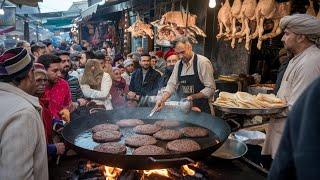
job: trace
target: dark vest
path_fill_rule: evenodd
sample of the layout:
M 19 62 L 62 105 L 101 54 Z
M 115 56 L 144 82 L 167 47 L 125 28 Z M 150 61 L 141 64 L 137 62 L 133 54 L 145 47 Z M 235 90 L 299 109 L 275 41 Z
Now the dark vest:
M 197 63 L 198 59 L 196 54 L 195 53 L 193 63 L 194 75 L 189 75 L 181 76 L 182 69 L 183 65 L 181 60 L 178 69 L 178 78 L 179 84 L 178 93 L 181 98 L 185 98 L 190 95 L 198 93 L 205 88 L 204 84 L 200 81 L 198 73 L 198 68 Z M 193 100 L 193 106 L 200 108 L 202 112 L 211 113 L 209 104 L 207 98 L 201 98 L 203 99 L 199 99 Z

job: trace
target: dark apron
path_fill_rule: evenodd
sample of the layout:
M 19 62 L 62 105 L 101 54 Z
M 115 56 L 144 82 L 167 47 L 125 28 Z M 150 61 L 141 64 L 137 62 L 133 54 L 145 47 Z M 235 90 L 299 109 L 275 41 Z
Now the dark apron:
M 195 53 L 193 63 L 194 75 L 191 75 L 181 76 L 182 69 L 183 65 L 181 60 L 178 69 L 178 79 L 179 83 L 178 92 L 180 98 L 185 98 L 188 96 L 198 93 L 206 87 L 202 84 L 202 83 L 199 78 L 198 71 L 197 63 L 198 59 L 197 60 L 197 56 Z M 207 98 L 201 98 L 203 99 L 199 99 L 193 100 L 193 106 L 201 109 L 201 112 L 205 112 L 211 114 L 209 103 Z

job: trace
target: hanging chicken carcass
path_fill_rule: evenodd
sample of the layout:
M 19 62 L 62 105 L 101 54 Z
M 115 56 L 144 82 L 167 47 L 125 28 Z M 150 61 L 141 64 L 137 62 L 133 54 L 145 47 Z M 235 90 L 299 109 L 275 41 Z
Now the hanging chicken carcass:
M 204 34 L 203 30 L 196 26 L 196 20 L 197 16 L 192 14 L 180 11 L 171 11 L 164 14 L 161 19 L 153 22 L 151 24 L 157 28 L 157 44 L 162 44 L 158 42 L 168 41 L 170 42 L 175 40 L 177 38 L 184 36 L 189 37 L 193 43 L 197 42 L 195 37 L 198 35 L 204 37 L 206 37 L 205 32 Z
M 273 21 L 274 25 L 273 30 L 269 33 L 263 35 L 260 39 L 262 41 L 273 38 L 279 35 L 282 31 L 280 27 L 280 22 L 281 18 L 285 16 L 290 15 L 291 5 L 291 1 L 287 1 L 289 2 L 284 2 L 278 3 L 277 1 L 276 6 L 276 11 L 275 15 L 271 18 Z
M 242 39 L 244 36 L 246 39 L 245 47 L 248 51 L 250 49 L 250 45 L 251 39 L 249 38 L 250 34 L 250 30 L 249 23 L 250 20 L 255 20 L 255 11 L 257 4 L 256 0 L 244 0 L 242 4 L 241 11 L 240 10 L 241 21 L 243 24 L 242 28 L 240 32 L 236 33 L 236 36 L 240 39 Z M 241 42 L 240 40 L 239 43 Z
M 308 4 L 306 14 L 308 14 L 308 15 L 316 17 L 316 13 L 314 7 L 313 1 L 309 0 L 309 6 Z
M 133 37 L 143 37 L 147 35 L 148 36 L 152 39 L 153 39 L 153 33 L 152 26 L 149 24 L 144 23 L 140 18 L 141 17 L 137 16 L 136 22 L 131 25 L 127 30 L 127 31 L 131 33 Z
M 231 8 L 229 2 L 229 0 L 226 0 L 225 2 L 220 9 L 218 13 L 218 14 L 219 32 L 217 36 L 216 35 L 217 39 L 219 39 L 224 36 L 227 37 L 230 32 L 231 26 L 231 19 L 232 21 L 231 12 Z M 222 30 L 226 29 L 225 30 L 225 31 Z
M 262 42 L 261 38 L 264 32 L 264 20 L 273 18 L 276 12 L 276 1 L 274 0 L 260 0 L 257 5 L 256 10 L 255 8 L 256 27 L 255 31 L 254 33 L 250 35 L 250 39 L 254 39 L 258 37 L 258 41 L 257 46 L 258 49 L 261 49 L 262 43 Z
M 236 36 L 237 31 L 236 22 L 239 21 L 242 25 L 243 27 L 244 23 L 242 23 L 241 18 L 241 10 L 242 4 L 241 0 L 234 0 L 233 4 L 231 8 L 231 16 L 232 26 L 231 30 L 232 28 L 232 32 L 231 39 L 232 37 L 231 43 L 231 47 L 234 48 L 235 48 Z

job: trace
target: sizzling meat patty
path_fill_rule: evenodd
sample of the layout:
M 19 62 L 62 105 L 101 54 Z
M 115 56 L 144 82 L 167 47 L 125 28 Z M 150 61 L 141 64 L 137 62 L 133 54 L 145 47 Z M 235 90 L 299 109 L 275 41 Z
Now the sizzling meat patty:
M 126 146 L 122 144 L 113 142 L 109 142 L 111 143 L 106 143 L 98 145 L 99 146 L 94 147 L 94 150 L 97 151 L 106 153 L 117 154 L 125 154 L 126 152 Z
M 147 146 L 142 146 L 138 148 L 133 151 L 133 155 L 164 155 L 166 154 L 166 150 L 163 148 L 153 145 L 145 145 Z
M 152 145 L 157 143 L 157 141 L 154 137 L 147 135 L 134 135 L 130 137 L 129 136 L 126 140 L 125 138 L 125 144 L 129 146 L 135 147 L 139 147 L 147 145 Z
M 182 153 L 185 153 L 200 150 L 201 148 L 199 144 L 195 141 L 190 139 L 178 139 L 180 140 L 175 140 L 167 143 L 167 149 L 171 151 Z
M 164 128 L 169 128 L 176 127 L 180 125 L 180 122 L 175 120 L 158 120 L 160 121 L 156 121 L 155 124 Z
M 156 139 L 165 140 L 174 140 L 179 139 L 182 135 L 183 134 L 179 131 L 177 130 L 167 129 L 163 129 L 165 130 L 161 130 L 156 133 L 153 135 Z
M 160 129 L 161 131 L 161 127 L 157 125 L 151 124 L 146 124 L 144 125 L 140 125 L 136 126 L 133 130 L 137 133 L 140 134 L 151 135 L 159 131 Z
M 120 140 L 122 135 L 121 134 L 119 131 L 111 131 L 108 130 L 104 131 L 100 131 L 93 134 L 93 140 L 96 142 L 101 142 L 99 143 L 108 142 L 116 141 Z
M 141 120 L 137 119 L 124 119 L 119 121 L 117 123 L 115 123 L 121 127 L 135 127 L 135 126 L 144 124 L 145 123 Z
M 184 136 L 189 137 L 193 137 L 191 138 L 198 137 L 205 137 L 209 135 L 209 131 L 207 129 L 199 127 L 186 127 L 179 130 L 183 133 Z
M 92 132 L 95 133 L 99 131 L 103 131 L 107 130 L 112 131 L 117 131 L 119 130 L 119 126 L 118 125 L 106 123 L 107 124 L 103 124 L 97 125 L 92 128 Z

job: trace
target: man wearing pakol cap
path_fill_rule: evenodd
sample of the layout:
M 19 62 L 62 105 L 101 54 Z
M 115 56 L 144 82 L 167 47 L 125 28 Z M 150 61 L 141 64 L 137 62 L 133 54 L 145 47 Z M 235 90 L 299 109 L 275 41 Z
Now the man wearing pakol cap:
M 290 109 L 295 102 L 308 85 L 320 75 L 320 49 L 316 46 L 320 46 L 320 21 L 314 17 L 304 14 L 297 14 L 283 17 L 280 22 L 280 26 L 284 31 L 284 35 L 282 39 L 285 48 L 295 56 L 290 61 L 288 66 L 284 74 L 277 96 L 286 101 Z M 286 113 L 282 113 L 281 115 L 271 118 L 266 138 L 262 152 L 262 154 L 275 156 L 283 131 L 286 120 Z
M 134 66 L 133 61 L 134 60 L 128 59 L 124 61 L 124 65 L 125 71 L 121 76 L 125 79 L 126 83 L 129 87 L 130 84 L 131 78 L 131 76 L 134 70 Z
M 178 55 L 177 54 L 173 48 L 170 48 L 166 53 L 164 57 L 166 61 L 166 64 L 165 71 L 159 83 L 159 87 L 162 88 L 166 87 L 170 77 L 173 71 L 175 65 L 179 59 Z
M 33 179 L 44 180 L 48 179 L 48 170 L 45 133 L 42 121 L 40 116 L 41 108 L 37 97 L 31 96 L 36 92 L 33 64 L 31 58 L 26 49 L 22 48 L 14 48 L 7 51 L 0 56 L 0 115 L 0 179 L 6 180 L 27 179 Z

